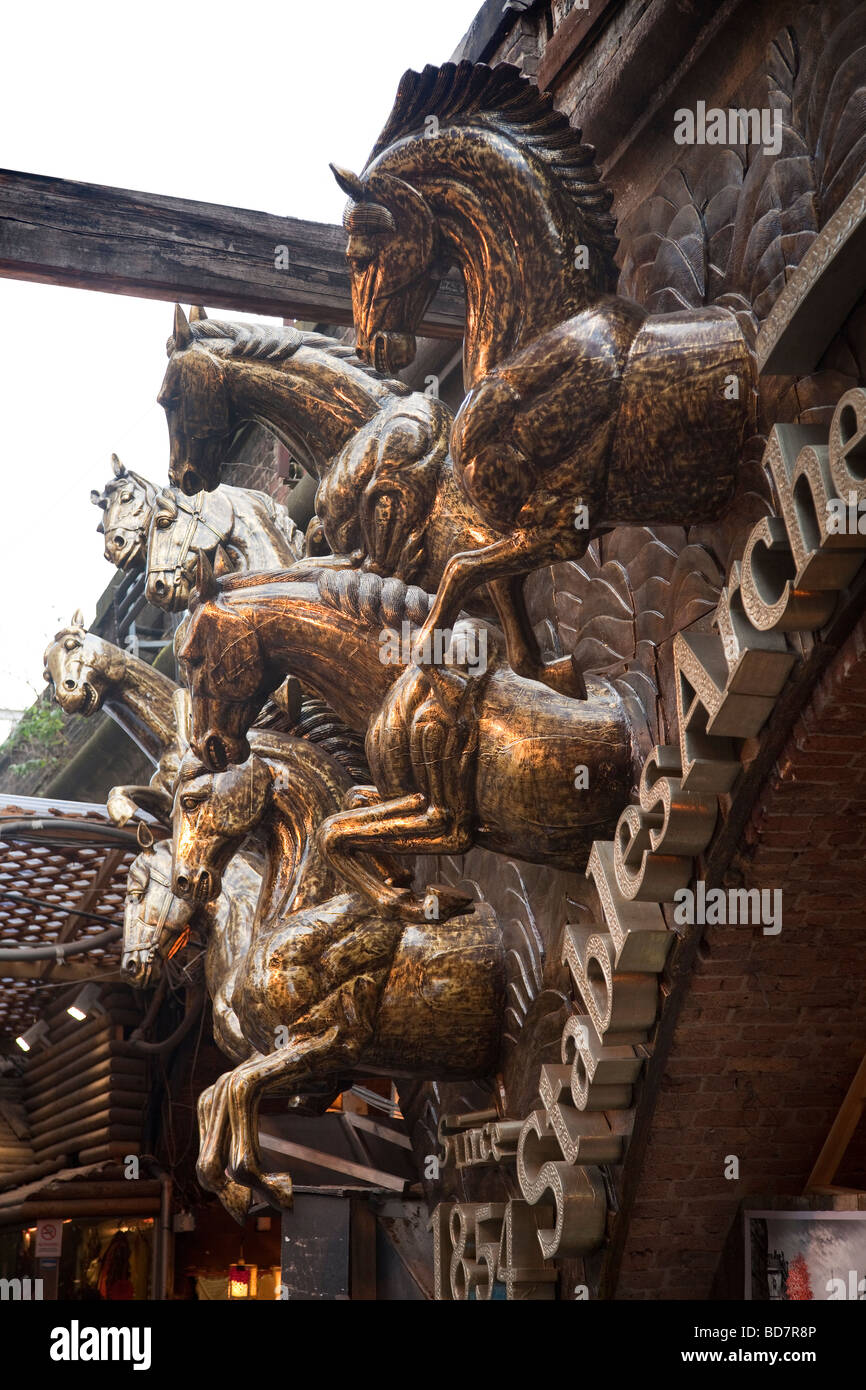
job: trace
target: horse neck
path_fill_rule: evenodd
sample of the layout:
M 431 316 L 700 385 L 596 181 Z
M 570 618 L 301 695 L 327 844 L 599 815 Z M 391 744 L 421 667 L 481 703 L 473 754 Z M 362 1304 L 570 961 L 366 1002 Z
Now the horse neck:
M 340 809 L 341 799 L 338 789 L 326 774 L 318 775 L 311 763 L 311 749 L 298 739 L 297 750 L 288 749 L 286 758 L 264 758 L 272 777 L 273 794 L 267 826 L 267 865 L 256 916 L 256 931 L 267 932 L 283 923 L 290 914 L 328 900 L 338 891 L 336 878 L 318 844 L 317 829 L 322 820 Z
M 115 647 L 115 651 L 122 660 L 122 671 L 120 676 L 109 688 L 103 702 L 105 711 L 156 765 L 176 737 L 172 698 L 177 687 L 175 683 L 148 663 Z
M 290 583 L 269 585 L 265 592 L 239 588 L 234 595 L 224 595 L 257 628 L 267 666 L 284 674 L 296 674 L 311 691 L 323 698 L 350 729 L 365 733 L 370 717 L 379 707 L 402 668 L 380 661 L 380 638 L 385 625 L 381 618 L 362 618 L 343 612 L 322 599 L 314 583 Z
M 302 347 L 292 356 L 276 362 L 227 357 L 223 359 L 234 407 L 239 420 L 251 419 L 273 434 L 313 476 L 320 479 L 327 473 L 331 461 L 349 439 L 393 397 L 394 391 L 383 381 L 364 372 L 362 368 L 319 349 Z
M 286 529 L 279 524 L 274 505 L 261 495 L 245 489 L 225 486 L 217 493 L 207 494 L 207 498 L 216 498 L 221 494 L 231 507 L 231 519 L 224 533 L 224 540 L 243 557 L 243 568 L 250 571 L 277 569 L 292 563 L 296 556 L 289 542 Z M 220 533 L 223 529 L 215 522 L 214 529 Z
M 501 360 L 548 329 L 579 311 L 586 303 L 586 288 L 574 266 L 576 228 L 565 218 L 551 188 L 515 144 L 488 130 L 473 131 L 485 144 L 487 158 L 479 159 L 477 140 L 467 141 L 465 131 L 445 131 L 435 138 L 414 139 L 384 158 L 379 167 L 410 183 L 425 198 L 438 222 L 447 258 L 461 267 L 466 297 L 466 329 L 464 341 L 464 378 L 468 387 L 477 383 Z

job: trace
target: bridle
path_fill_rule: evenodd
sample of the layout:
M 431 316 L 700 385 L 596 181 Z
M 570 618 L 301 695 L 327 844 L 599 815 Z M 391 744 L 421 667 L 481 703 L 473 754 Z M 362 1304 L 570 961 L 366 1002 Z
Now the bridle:
M 203 510 L 206 494 L 202 492 L 196 493 L 190 504 L 183 495 L 172 492 L 172 501 L 178 511 L 186 513 L 189 519 L 181 541 L 180 547 L 173 571 L 173 583 L 176 587 L 184 575 L 186 563 L 197 527 L 201 525 L 214 536 L 214 547 L 221 544 L 227 545 L 228 537 L 203 516 Z M 149 573 L 155 575 L 172 575 L 172 568 L 149 566 Z

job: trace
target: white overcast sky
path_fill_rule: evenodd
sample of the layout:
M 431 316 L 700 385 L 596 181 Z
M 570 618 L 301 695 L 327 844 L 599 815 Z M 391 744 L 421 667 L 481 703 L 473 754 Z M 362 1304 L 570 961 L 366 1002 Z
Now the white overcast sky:
M 386 117 L 403 70 L 448 60 L 480 6 L 481 0 L 254 0 L 242 3 L 148 0 L 138 5 L 50 0 L 38 5 L 12 4 L 4 8 L 0 92 L 0 167 L 331 222 L 339 221 L 345 201 L 328 170 L 329 160 L 358 169 Z M 44 644 L 80 605 L 88 622 L 112 571 L 105 561 L 89 491 L 108 480 L 112 450 L 128 465 L 161 482 L 167 472 L 167 437 L 163 414 L 155 400 L 164 369 L 172 309 L 167 303 L 0 279 L 0 584 L 0 707 L 24 708 L 40 688 Z

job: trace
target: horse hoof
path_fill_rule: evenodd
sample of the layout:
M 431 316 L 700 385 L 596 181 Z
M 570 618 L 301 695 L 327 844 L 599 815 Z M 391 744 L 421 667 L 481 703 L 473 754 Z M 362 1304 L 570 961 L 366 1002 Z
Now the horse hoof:
M 239 1225 L 243 1226 L 247 1219 L 252 1200 L 252 1189 L 228 1179 L 225 1184 L 220 1190 L 218 1195 L 222 1204 L 227 1211 Z
M 586 700 L 587 694 L 583 673 L 576 665 L 573 655 L 542 665 L 535 679 L 558 693 L 570 698 Z
M 267 1174 L 260 1177 L 257 1185 L 269 1199 L 272 1205 L 285 1210 L 291 1210 L 293 1206 L 293 1187 L 292 1180 L 289 1174 Z
M 452 888 L 439 885 L 430 885 L 424 898 L 420 903 L 420 914 L 417 920 L 425 922 L 444 922 L 456 917 L 468 915 L 474 911 L 475 903 L 474 899 Z

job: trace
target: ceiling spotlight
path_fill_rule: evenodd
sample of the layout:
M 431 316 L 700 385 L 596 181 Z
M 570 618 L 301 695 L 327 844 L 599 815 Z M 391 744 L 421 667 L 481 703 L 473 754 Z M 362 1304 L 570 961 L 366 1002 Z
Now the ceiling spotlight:
M 17 1045 L 23 1052 L 29 1052 L 38 1043 L 47 1037 L 49 1029 L 47 1024 L 44 1020 L 40 1020 L 29 1029 L 15 1039 Z
M 89 1014 L 104 1013 L 104 1008 L 99 1001 L 100 989 L 96 983 L 89 983 L 81 989 L 75 999 L 67 1008 L 66 1012 L 79 1021 L 83 1021 Z

